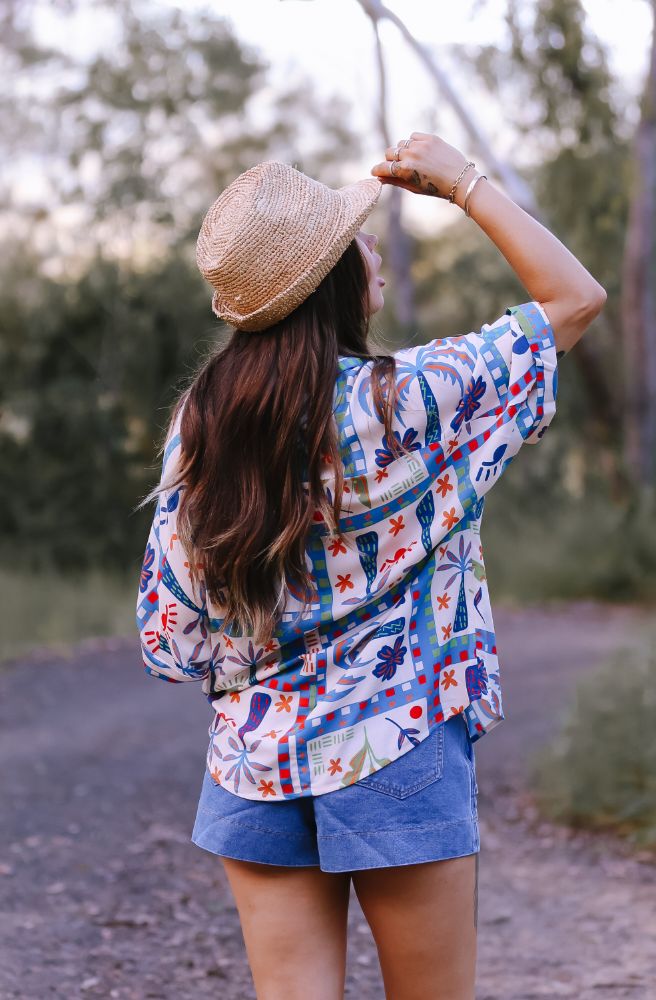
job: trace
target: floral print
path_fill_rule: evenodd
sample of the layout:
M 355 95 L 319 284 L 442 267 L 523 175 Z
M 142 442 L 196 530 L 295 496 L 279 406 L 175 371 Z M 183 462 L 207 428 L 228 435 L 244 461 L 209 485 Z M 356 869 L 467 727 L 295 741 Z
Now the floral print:
M 175 530 L 180 491 L 162 491 L 153 517 L 138 585 L 136 621 L 146 673 L 169 682 L 199 681 L 212 709 L 206 767 L 213 780 L 240 797 L 271 802 L 334 791 L 360 780 L 416 747 L 447 719 L 462 713 L 473 742 L 504 720 L 498 658 L 480 532 L 485 496 L 524 443 L 537 444 L 556 414 L 557 362 L 553 331 L 542 305 L 533 301 L 508 308 L 498 319 L 477 331 L 395 351 L 399 392 L 394 413 L 394 436 L 411 450 L 394 459 L 371 393 L 371 362 L 340 356 L 333 403 L 346 484 L 338 531 L 332 536 L 316 509 L 305 549 L 316 590 L 312 607 L 301 617 L 301 603 L 292 587 L 273 640 L 263 647 L 233 630 L 219 638 L 222 608 L 210 606 L 202 583 L 192 589 L 187 558 Z M 163 477 L 180 458 L 179 424 L 173 428 L 164 452 Z M 322 476 L 327 494 L 332 497 L 334 472 L 326 460 Z

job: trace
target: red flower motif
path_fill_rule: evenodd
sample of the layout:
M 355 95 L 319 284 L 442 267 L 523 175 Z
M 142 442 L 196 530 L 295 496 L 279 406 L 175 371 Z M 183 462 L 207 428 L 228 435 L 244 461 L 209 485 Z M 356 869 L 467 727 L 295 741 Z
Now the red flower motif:
M 400 514 L 398 518 L 390 517 L 390 522 L 391 526 L 389 532 L 396 536 L 401 530 L 405 529 L 406 526 L 403 520 L 403 514 Z
M 450 482 L 448 473 L 442 478 L 438 477 L 437 482 L 437 489 L 439 493 L 440 491 L 442 497 L 445 497 L 448 491 L 454 489 L 453 485 Z
M 328 544 L 328 548 L 330 551 L 332 556 L 336 556 L 339 554 L 346 554 L 347 549 L 340 535 L 338 537 L 331 540 Z
M 455 507 L 453 507 L 448 511 L 443 512 L 443 526 L 449 529 L 461 519 L 455 514 Z

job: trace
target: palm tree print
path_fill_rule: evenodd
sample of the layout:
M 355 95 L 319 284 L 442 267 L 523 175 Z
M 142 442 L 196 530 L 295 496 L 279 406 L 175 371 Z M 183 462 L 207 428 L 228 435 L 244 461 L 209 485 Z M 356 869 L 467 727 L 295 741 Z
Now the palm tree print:
M 260 647 L 256 652 L 252 640 L 249 640 L 248 647 L 248 656 L 245 656 L 241 651 L 237 651 L 237 655 L 231 655 L 226 658 L 244 668 L 248 668 L 249 674 L 249 686 L 258 683 L 256 672 L 258 666 L 262 664 L 266 651 L 265 647 Z
M 441 426 L 437 401 L 424 374 L 430 372 L 448 380 L 453 385 L 458 385 L 463 392 L 462 375 L 455 364 L 440 360 L 440 358 L 450 358 L 463 364 L 471 370 L 474 366 L 474 360 L 465 349 L 447 341 L 435 340 L 417 351 L 412 360 L 401 357 L 397 358 L 397 382 L 400 400 L 406 401 L 414 379 L 418 383 L 427 416 L 425 445 L 440 441 L 441 435 Z
M 438 358 L 451 358 L 463 364 L 471 371 L 474 367 L 475 362 L 465 348 L 447 340 L 433 340 L 430 344 L 418 349 L 411 360 L 398 355 L 396 361 L 397 385 L 400 392 L 394 408 L 394 413 L 402 426 L 406 426 L 403 418 L 404 408 L 413 380 L 417 379 L 426 409 L 428 426 L 425 444 L 430 444 L 439 439 L 440 425 L 437 401 L 422 372 L 429 371 L 449 380 L 452 385 L 459 384 L 462 393 L 463 387 L 462 377 L 455 364 L 438 360 Z M 368 373 L 360 380 L 357 394 L 358 404 L 369 416 L 373 415 L 369 402 L 372 398 L 371 377 Z M 376 418 L 380 420 L 380 415 L 376 414 Z
M 454 555 L 450 550 L 446 550 L 446 556 L 450 561 L 452 565 L 444 564 L 437 566 L 435 572 L 445 571 L 454 573 L 445 583 L 445 589 L 449 587 L 459 575 L 460 577 L 460 585 L 455 615 L 453 625 L 453 632 L 460 632 L 467 628 L 468 622 L 468 615 L 464 580 L 466 574 L 472 567 L 472 559 L 470 558 L 471 542 L 465 547 L 463 534 L 459 538 L 459 556 Z
M 226 761 L 235 761 L 225 774 L 224 780 L 227 781 L 233 778 L 234 788 L 238 792 L 242 772 L 251 784 L 256 784 L 256 780 L 252 773 L 251 768 L 261 771 L 271 771 L 272 767 L 253 760 L 248 760 L 248 755 L 257 749 L 262 739 L 255 740 L 249 748 L 241 748 L 234 736 L 230 735 L 228 739 L 228 743 L 234 753 L 224 755 L 222 759 Z

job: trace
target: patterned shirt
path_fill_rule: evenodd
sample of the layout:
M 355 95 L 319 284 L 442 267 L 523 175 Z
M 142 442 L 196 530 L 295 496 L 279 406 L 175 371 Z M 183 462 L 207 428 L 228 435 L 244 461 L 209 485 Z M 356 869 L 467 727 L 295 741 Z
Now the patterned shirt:
M 557 362 L 553 330 L 541 305 L 536 300 L 512 307 L 481 330 L 395 351 L 399 397 L 392 433 L 409 448 L 409 454 L 395 459 L 373 404 L 371 388 L 372 361 L 340 356 L 333 405 L 346 480 L 339 533 L 331 536 L 317 509 L 305 548 L 317 599 L 303 619 L 297 616 L 302 606 L 289 590 L 287 608 L 270 643 L 258 647 L 249 635 L 217 635 L 223 621 L 207 602 L 193 599 L 186 559 L 175 530 L 180 490 L 161 492 L 144 554 L 136 617 L 146 673 L 170 682 L 199 681 L 213 709 L 206 763 L 215 781 L 242 798 L 273 801 L 328 793 L 359 781 L 412 749 L 448 718 L 462 712 L 473 742 L 504 720 L 496 642 L 480 536 L 484 498 L 524 443 L 536 444 L 547 430 L 556 410 Z M 179 416 L 165 447 L 162 477 L 180 454 Z M 324 485 L 330 497 L 331 469 L 325 465 Z

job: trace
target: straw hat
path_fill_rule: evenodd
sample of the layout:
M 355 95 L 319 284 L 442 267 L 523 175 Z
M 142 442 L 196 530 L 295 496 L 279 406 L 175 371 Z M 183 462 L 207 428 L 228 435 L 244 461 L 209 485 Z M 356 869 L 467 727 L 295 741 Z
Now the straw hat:
M 374 176 L 334 190 L 285 163 L 272 160 L 260 163 L 240 175 L 218 196 L 203 220 L 196 244 L 196 260 L 202 275 L 213 286 L 212 311 L 237 329 L 248 331 L 264 330 L 289 314 L 315 290 L 343 253 L 378 200 L 382 187 L 380 180 Z

